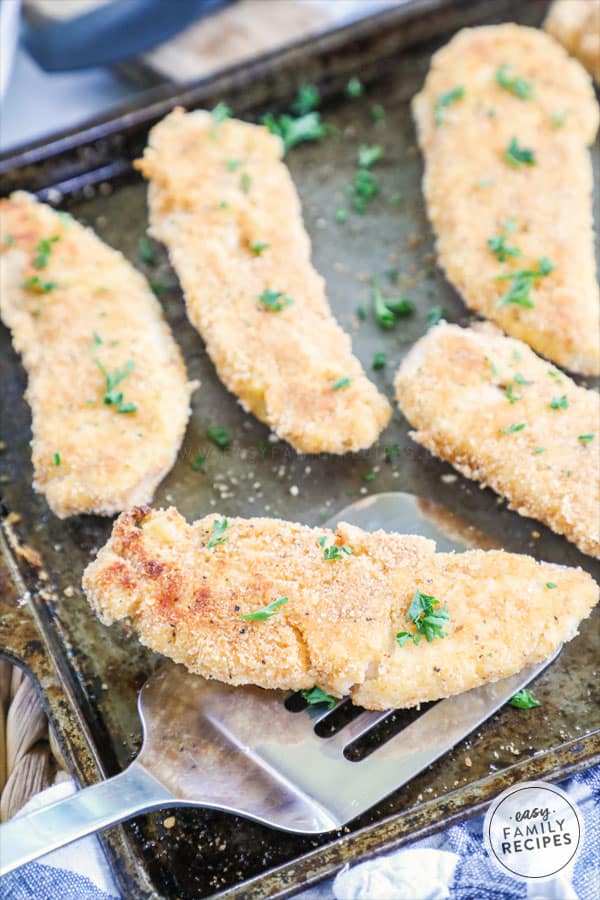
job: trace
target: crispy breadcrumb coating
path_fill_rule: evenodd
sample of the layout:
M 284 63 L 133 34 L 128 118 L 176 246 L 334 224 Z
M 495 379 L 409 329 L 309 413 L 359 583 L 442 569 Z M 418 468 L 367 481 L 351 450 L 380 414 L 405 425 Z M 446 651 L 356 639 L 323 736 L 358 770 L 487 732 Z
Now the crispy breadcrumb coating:
M 91 230 L 21 192 L 0 202 L 0 316 L 12 332 L 14 348 L 20 353 L 29 378 L 26 397 L 32 411 L 34 489 L 44 494 L 53 512 L 61 518 L 82 513 L 111 515 L 137 503 L 151 501 L 155 488 L 174 463 L 188 419 L 191 386 L 188 382 L 183 359 L 146 280 L 118 252 L 104 244 Z M 98 363 L 111 375 L 125 373 L 107 403 L 107 380 Z
M 231 119 L 217 124 L 209 112 L 176 110 L 152 129 L 148 146 L 137 166 L 151 182 L 149 192 L 150 216 L 153 234 L 167 245 L 172 263 L 182 283 L 190 321 L 200 332 L 221 379 L 244 406 L 300 452 L 341 454 L 371 446 L 390 419 L 391 407 L 366 376 L 359 361 L 352 355 L 350 339 L 333 318 L 325 295 L 324 282 L 310 263 L 310 241 L 304 228 L 299 199 L 282 156 L 282 141 L 263 127 Z
M 354 701 L 373 709 L 408 706 L 450 695 L 508 675 L 550 656 L 562 641 L 570 639 L 597 601 L 598 589 L 588 573 L 499 551 L 470 551 L 460 554 L 436 553 L 433 541 L 420 537 L 378 532 L 372 533 L 341 523 L 335 532 L 274 519 L 222 519 L 214 514 L 189 525 L 175 509 L 155 511 L 145 506 L 119 516 L 110 539 L 84 573 L 83 585 L 89 601 L 105 624 L 128 618 L 144 644 L 206 677 L 237 684 L 252 683 L 267 688 L 300 689 L 317 685 L 337 697 L 350 693 Z M 417 589 L 436 598 L 449 615 L 445 636 L 398 646 L 396 633 L 414 628 L 405 617 Z M 282 598 L 288 598 L 267 621 L 252 621 L 242 617 Z M 336 545 L 340 558 L 326 559 L 326 548 Z M 215 544 L 216 534 L 227 539 Z
M 402 411 L 414 429 L 412 438 L 467 476 L 489 486 L 508 499 L 510 507 L 522 515 L 536 518 L 592 556 L 600 557 L 600 398 L 597 392 L 577 386 L 569 377 L 533 353 L 524 343 L 504 336 L 490 324 L 466 329 L 443 323 L 432 329 L 416 343 L 403 362 L 396 377 L 396 395 Z
M 544 23 L 544 28 L 566 48 L 568 52 L 577 58 L 600 85 L 600 4 L 595 0 L 556 0 L 552 4 Z
M 436 234 L 439 263 L 468 306 L 563 367 L 586 374 L 600 374 L 600 304 L 594 257 L 592 213 L 592 173 L 588 149 L 597 132 L 599 112 L 591 80 L 580 64 L 544 32 L 511 24 L 462 30 L 435 55 L 423 89 L 413 100 L 413 110 L 425 162 L 424 191 L 430 220 Z M 529 290 L 508 292 L 519 285 L 505 276 L 546 270 L 548 261 L 554 268 L 537 278 L 529 279 Z M 500 249 L 501 240 L 512 252 Z

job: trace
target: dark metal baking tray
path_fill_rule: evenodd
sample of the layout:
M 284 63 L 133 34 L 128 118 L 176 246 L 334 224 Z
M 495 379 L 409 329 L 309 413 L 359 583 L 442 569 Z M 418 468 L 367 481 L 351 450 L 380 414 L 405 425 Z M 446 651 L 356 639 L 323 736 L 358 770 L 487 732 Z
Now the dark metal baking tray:
M 226 514 L 269 514 L 316 524 L 366 491 L 408 490 L 447 506 L 506 547 L 552 561 L 583 566 L 598 577 L 600 568 L 560 537 L 506 509 L 492 493 L 451 474 L 451 469 L 411 442 L 399 412 L 374 449 L 346 457 L 299 457 L 283 443 L 264 445 L 267 429 L 243 411 L 217 379 L 199 335 L 188 324 L 176 279 L 161 248 L 154 266 L 140 263 L 136 247 L 147 226 L 145 187 L 130 165 L 145 143 L 148 126 L 178 102 L 190 108 L 226 99 L 236 112 L 252 117 L 292 96 L 300 83 L 319 82 L 325 96 L 323 118 L 337 129 L 327 140 L 294 149 L 287 159 L 300 193 L 317 268 L 326 278 L 335 315 L 352 333 L 356 352 L 368 367 L 375 349 L 387 351 L 388 368 L 372 376 L 391 398 L 393 374 L 404 353 L 425 330 L 428 309 L 440 304 L 451 321 L 468 322 L 467 310 L 436 268 L 420 188 L 421 169 L 408 102 L 421 84 L 433 50 L 461 25 L 514 19 L 538 24 L 545 5 L 504 0 L 446 5 L 420 0 L 401 8 L 240 69 L 176 94 L 154 94 L 147 103 L 42 145 L 26 148 L 0 160 L 0 192 L 27 187 L 67 208 L 140 266 L 159 288 L 164 310 L 184 353 L 190 376 L 203 382 L 193 401 L 193 415 L 177 464 L 157 491 L 156 506 L 174 503 L 190 520 L 214 509 Z M 555 779 L 591 764 L 600 757 L 600 709 L 596 671 L 599 641 L 596 614 L 534 685 L 542 707 L 526 712 L 506 707 L 453 751 L 380 806 L 341 833 L 318 838 L 289 835 L 216 812 L 177 809 L 174 828 L 165 827 L 168 810 L 107 831 L 102 839 L 122 891 L 126 897 L 282 896 L 329 875 L 347 861 L 364 858 L 473 813 L 508 784 L 530 777 Z M 22 395 L 27 380 L 5 329 L 0 328 L 0 439 L 7 447 L 0 454 L 0 484 L 6 516 L 0 550 L 0 651 L 32 670 L 71 767 L 82 784 L 119 771 L 135 754 L 139 739 L 135 694 L 157 661 L 124 627 L 104 628 L 89 611 L 80 589 L 81 571 L 110 532 L 111 521 L 86 516 L 59 522 L 31 489 L 30 414 Z M 334 211 L 346 203 L 359 143 L 382 143 L 386 155 L 376 170 L 383 188 L 364 216 L 352 213 L 345 224 L 334 222 Z M 369 278 L 378 274 L 387 291 L 407 293 L 417 306 L 416 315 L 388 333 L 355 319 L 357 305 L 368 304 Z M 225 426 L 235 439 L 225 454 L 206 443 L 208 425 Z M 368 86 L 361 98 L 348 99 L 341 89 L 351 74 L 359 74 Z M 18 540 L 41 553 L 42 570 L 30 566 L 18 553 Z M 199 450 L 208 454 L 204 473 L 193 472 L 190 462 Z M 370 112 L 376 103 L 385 107 L 385 119 L 375 123 Z M 376 480 L 364 482 L 364 474 L 378 467 Z M 399 272 L 396 285 L 385 274 L 392 269 Z M 398 448 L 389 460 L 384 450 Z

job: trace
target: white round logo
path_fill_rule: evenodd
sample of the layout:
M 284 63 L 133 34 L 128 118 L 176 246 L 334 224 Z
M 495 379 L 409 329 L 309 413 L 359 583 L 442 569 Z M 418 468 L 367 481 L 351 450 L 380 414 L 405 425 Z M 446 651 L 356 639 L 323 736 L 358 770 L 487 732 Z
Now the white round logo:
M 520 881 L 542 881 L 554 878 L 564 869 L 575 861 L 583 842 L 583 822 L 580 812 L 565 792 L 558 787 L 544 782 L 524 782 L 506 790 L 498 796 L 488 809 L 484 822 L 484 837 L 486 848 L 492 860 L 501 871 Z

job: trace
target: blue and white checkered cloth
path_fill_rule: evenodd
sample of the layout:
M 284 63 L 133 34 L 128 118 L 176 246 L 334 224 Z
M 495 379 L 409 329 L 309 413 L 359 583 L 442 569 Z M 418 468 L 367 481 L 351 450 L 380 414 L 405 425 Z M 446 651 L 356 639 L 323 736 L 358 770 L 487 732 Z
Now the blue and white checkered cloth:
M 300 900 L 443 900 L 596 900 L 600 897 L 600 765 L 565 782 L 562 786 L 582 812 L 585 825 L 584 846 L 573 870 L 552 881 L 533 885 L 521 883 L 504 875 L 492 865 L 484 847 L 482 832 L 483 818 L 478 817 L 377 859 L 345 868 L 337 877 L 299 895 Z M 92 836 L 46 856 L 42 862 L 29 864 L 0 879 L 0 900 L 117 900 L 119 894 L 106 863 L 97 838 Z M 58 799 L 75 789 L 69 781 L 52 788 L 35 798 L 24 811 Z

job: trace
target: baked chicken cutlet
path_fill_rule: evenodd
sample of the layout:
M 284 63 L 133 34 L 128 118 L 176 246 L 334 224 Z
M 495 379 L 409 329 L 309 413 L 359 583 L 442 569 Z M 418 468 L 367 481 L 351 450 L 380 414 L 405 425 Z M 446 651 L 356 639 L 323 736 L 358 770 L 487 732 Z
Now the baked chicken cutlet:
M 561 642 L 571 639 L 598 599 L 598 589 L 591 577 L 581 570 L 536 561 L 529 557 L 495 551 L 469 551 L 461 554 L 435 553 L 435 543 L 423 537 L 365 531 L 342 523 L 335 532 L 274 519 L 229 519 L 212 515 L 189 525 L 175 509 L 155 511 L 145 506 L 119 516 L 110 539 L 84 573 L 83 585 L 89 601 L 106 625 L 127 618 L 144 644 L 203 676 L 235 684 L 255 684 L 266 688 L 303 689 L 317 685 L 334 696 L 350 695 L 356 703 L 374 709 L 409 706 L 455 694 L 514 673 L 551 655 Z
M 61 518 L 82 513 L 111 515 L 140 502 L 150 502 L 156 487 L 174 463 L 189 416 L 191 386 L 188 382 L 183 359 L 147 281 L 119 253 L 102 242 L 95 234 L 64 213 L 58 213 L 23 192 L 0 201 L 0 317 L 12 333 L 14 348 L 20 353 L 29 378 L 26 396 L 32 411 L 32 452 L 35 490 L 44 494 L 53 512 Z
M 367 378 L 359 361 L 352 354 L 350 338 L 334 320 L 325 295 L 324 282 L 310 263 L 310 240 L 304 228 L 299 199 L 283 159 L 283 141 L 263 127 L 231 119 L 219 121 L 207 111 L 188 113 L 177 109 L 151 130 L 149 145 L 137 166 L 150 181 L 149 199 L 152 234 L 166 245 L 182 286 L 190 320 L 200 333 L 221 380 L 243 405 L 301 453 L 343 453 L 370 447 L 388 422 L 392 411 L 387 400 Z
M 600 397 L 597 392 L 579 386 L 520 341 L 507 337 L 487 322 L 469 329 L 441 323 L 416 343 L 405 358 L 396 377 L 396 394 L 401 410 L 414 429 L 412 438 L 465 475 L 491 488 L 508 499 L 510 507 L 525 516 L 536 518 L 577 545 L 585 553 L 600 558 Z
M 591 375 L 600 374 L 600 304 L 594 257 L 592 214 L 592 171 L 588 148 L 597 133 L 599 111 L 589 74 L 545 32 L 510 24 L 462 30 L 434 56 L 423 90 L 413 99 L 413 112 L 425 161 L 424 190 L 429 216 L 436 234 L 439 263 L 471 309 L 496 323 L 507 333 L 528 343 L 534 350 L 568 370 Z

